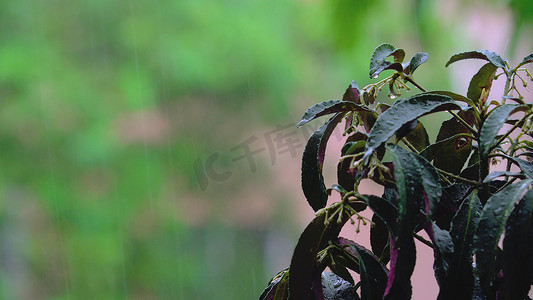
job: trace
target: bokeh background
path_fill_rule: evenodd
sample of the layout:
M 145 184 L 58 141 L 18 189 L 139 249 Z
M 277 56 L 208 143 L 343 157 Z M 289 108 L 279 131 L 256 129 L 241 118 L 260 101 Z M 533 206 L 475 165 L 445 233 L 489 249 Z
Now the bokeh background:
M 408 57 L 418 51 L 430 52 L 430 59 L 414 76 L 427 89 L 451 89 L 466 94 L 467 80 L 482 63 L 470 62 L 447 68 L 443 65 L 452 54 L 468 50 L 487 49 L 499 52 L 515 64 L 533 50 L 532 35 L 533 6 L 530 0 L 467 1 L 463 0 L 251 0 L 247 1 L 179 0 L 93 0 L 1 0 L 0 9 L 0 299 L 256 299 L 274 274 L 288 265 L 297 237 L 313 216 L 300 189 L 300 160 L 306 139 L 320 122 L 299 130 L 294 127 L 305 108 L 319 101 L 340 98 L 352 79 L 362 86 L 371 82 L 367 75 L 370 55 L 375 47 L 385 41 L 406 49 Z M 415 299 L 433 299 L 437 293 L 429 256 L 426 270 L 416 271 Z M 342 138 L 339 134 L 327 154 L 333 158 L 326 167 L 326 184 L 334 183 L 335 158 Z

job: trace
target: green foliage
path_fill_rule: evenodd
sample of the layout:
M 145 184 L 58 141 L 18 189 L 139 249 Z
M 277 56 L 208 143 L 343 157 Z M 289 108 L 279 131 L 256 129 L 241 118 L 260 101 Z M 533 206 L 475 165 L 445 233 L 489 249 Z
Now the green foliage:
M 488 61 L 472 79 L 466 97 L 449 91 L 427 91 L 412 78 L 413 71 L 428 58 L 426 53 L 416 53 L 409 62 L 403 63 L 406 52 L 387 43 L 376 48 L 371 58 L 369 75 L 373 79 L 389 69 L 393 74 L 361 89 L 352 81 L 343 97 L 343 101 L 327 101 L 311 107 L 303 116 L 299 126 L 325 114 L 337 113 L 312 135 L 307 145 L 302 162 L 302 186 L 308 202 L 316 212 L 316 217 L 303 232 L 294 251 L 290 266 L 282 275 L 288 277 L 288 284 L 280 285 L 278 276 L 276 288 L 284 289 L 279 298 L 260 298 L 268 299 L 411 299 L 412 293 L 411 277 L 416 261 L 415 238 L 433 249 L 434 255 L 434 272 L 440 288 L 438 299 L 500 299 L 505 294 L 511 299 L 525 299 L 533 282 L 531 253 L 533 242 L 533 219 L 531 146 L 533 106 L 523 99 L 514 83 L 522 65 L 531 62 L 531 54 L 513 68 L 500 55 L 487 50 L 466 52 L 452 56 L 446 65 L 466 59 L 482 59 Z M 338 165 L 338 183 L 327 189 L 321 174 L 328 134 L 342 119 L 346 120 L 346 139 Z M 359 224 L 370 224 L 371 251 L 338 235 L 345 223 L 355 218 Z M 452 117 L 442 123 L 436 140 L 431 142 L 420 118 L 438 112 L 448 112 Z M 395 101 L 391 106 L 377 102 L 379 91 L 388 86 L 390 99 L 398 97 L 402 91 L 411 89 L 410 84 L 421 92 Z M 359 186 L 363 179 L 371 180 L 385 188 L 382 196 L 360 194 Z M 506 88 L 500 100 L 490 99 L 489 94 L 493 79 L 506 75 Z M 328 195 L 333 191 L 340 193 L 341 201 L 327 206 Z M 490 165 L 500 159 L 505 170 L 491 173 Z M 360 213 L 367 208 L 374 214 L 370 221 Z M 350 276 L 349 269 L 359 274 L 359 283 Z M 518 111 L 525 115 L 519 119 L 511 119 Z M 417 234 L 423 230 L 428 235 L 429 241 Z M 337 281 L 336 289 L 331 289 L 332 281 Z M 519 104 L 505 104 L 511 99 Z M 520 172 L 510 168 L 517 164 Z M 324 271 L 327 266 L 335 275 Z M 273 290 L 272 283 L 265 293 Z M 503 250 L 499 243 L 503 236 Z M 497 68 L 504 72 L 496 75 Z M 345 296 L 355 291 L 357 295 Z

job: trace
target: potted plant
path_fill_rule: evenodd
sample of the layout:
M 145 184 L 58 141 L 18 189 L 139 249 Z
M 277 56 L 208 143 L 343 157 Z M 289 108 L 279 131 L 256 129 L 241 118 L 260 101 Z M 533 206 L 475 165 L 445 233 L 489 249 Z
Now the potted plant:
M 417 68 L 427 60 L 428 54 L 419 52 L 404 62 L 405 51 L 386 43 L 375 48 L 370 61 L 370 77 L 374 79 L 386 72 L 393 72 L 387 77 L 361 89 L 352 81 L 341 100 L 326 101 L 313 106 L 305 112 L 298 126 L 325 115 L 331 116 L 308 140 L 302 160 L 302 188 L 308 203 L 315 210 L 315 216 L 300 236 L 288 268 L 276 274 L 258 299 L 410 299 L 412 294 L 411 276 L 416 262 L 415 238 L 434 252 L 434 273 L 439 286 L 438 299 L 529 299 L 527 295 L 533 280 L 533 185 L 532 142 L 533 106 L 524 101 L 518 85 L 526 86 L 533 77 L 523 66 L 533 61 L 533 54 L 526 57 L 514 68 L 497 53 L 485 50 L 465 52 L 452 56 L 446 65 L 467 59 L 478 59 L 487 61 L 471 79 L 466 96 L 449 91 L 427 91 L 412 77 Z M 337 167 L 337 183 L 327 189 L 322 174 L 326 144 L 335 127 L 344 124 L 346 138 Z M 339 236 L 342 227 L 349 221 L 357 224 L 356 229 L 370 230 L 371 250 L 356 242 Z M 436 140 L 431 142 L 420 117 L 446 111 L 450 118 L 441 124 Z M 383 195 L 360 194 L 358 187 L 363 180 L 371 180 L 383 187 Z M 503 76 L 506 81 L 503 95 L 494 98 L 489 94 L 493 80 Z M 377 101 L 378 93 L 387 88 L 389 98 L 400 98 L 391 105 Z M 327 201 L 330 193 L 339 193 L 341 200 L 328 206 Z M 416 94 L 401 99 L 402 91 L 417 90 Z M 372 210 L 371 219 L 362 215 L 363 210 Z M 490 168 L 495 162 L 502 166 L 496 171 Z

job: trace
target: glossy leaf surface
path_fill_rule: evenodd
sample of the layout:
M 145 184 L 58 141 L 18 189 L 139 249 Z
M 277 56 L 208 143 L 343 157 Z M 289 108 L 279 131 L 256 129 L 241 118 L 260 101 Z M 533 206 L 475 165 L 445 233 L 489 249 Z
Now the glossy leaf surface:
M 321 116 L 322 116 L 334 113 L 352 111 L 365 111 L 372 112 L 372 110 L 359 105 L 353 102 L 349 101 L 330 100 L 328 101 L 322 102 L 314 105 L 307 110 L 304 114 L 299 122 L 298 121 L 297 127 L 300 127 L 305 124 Z
M 490 197 L 483 208 L 475 234 L 474 239 L 474 250 L 476 254 L 476 260 L 479 271 L 482 286 L 486 287 L 490 284 L 490 280 L 495 270 L 495 257 L 498 246 L 498 242 L 503 231 L 508 218 L 512 211 L 516 202 L 518 202 L 526 192 L 533 180 L 528 179 L 509 185 L 496 194 Z
M 479 101 L 482 94 L 482 90 L 489 91 L 491 87 L 497 68 L 497 67 L 490 63 L 487 63 L 475 74 L 471 80 L 468 88 L 467 97 L 472 100 L 477 104 Z
M 321 275 L 322 289 L 322 295 L 324 300 L 350 300 L 359 299 L 359 296 L 357 295 L 355 287 L 337 275 L 329 272 L 324 271 Z M 315 292 L 315 299 L 319 299 L 321 298 L 316 298 L 317 294 Z
M 312 134 L 308 141 L 303 154 L 302 163 L 302 189 L 310 206 L 316 211 L 326 206 L 327 199 L 327 194 L 322 173 L 322 168 L 324 160 L 326 144 L 335 127 L 342 119 L 343 115 L 339 113 L 333 117 Z
M 399 129 L 405 124 L 412 121 L 417 118 L 433 112 L 448 110 L 461 109 L 449 96 L 429 94 L 416 95 L 406 99 L 401 99 L 397 101 L 388 109 L 384 113 L 380 115 L 369 134 L 365 152 L 365 157 L 369 157 L 374 150 L 389 139 Z
M 503 243 L 504 254 L 503 255 L 503 266 L 505 277 L 505 289 L 507 293 L 508 299 L 526 299 L 528 292 L 533 281 L 533 259 L 532 255 L 533 247 L 533 190 L 529 190 L 510 215 L 506 225 L 505 236 Z
M 398 71 L 402 71 L 403 67 L 402 68 L 401 64 L 405 56 L 405 51 L 401 49 L 395 49 L 394 45 L 386 44 L 382 44 L 375 49 L 372 55 L 370 63 L 370 70 L 369 72 L 370 78 L 376 78 L 381 72 L 389 67 L 395 63 L 399 66 L 394 68 Z M 394 63 L 391 63 L 385 59 L 390 56 L 394 56 Z
M 506 68 L 505 62 L 497 53 L 487 50 L 480 51 L 470 51 L 457 54 L 452 56 L 448 62 L 447 62 L 446 66 L 449 66 L 450 64 L 460 60 L 469 59 L 483 59 L 488 61 L 498 68 Z
M 480 152 L 481 156 L 487 156 L 491 150 L 494 144 L 497 135 L 499 131 L 502 127 L 509 115 L 518 110 L 527 108 L 527 106 L 521 105 L 504 104 L 497 107 L 489 114 L 482 127 L 480 131 Z

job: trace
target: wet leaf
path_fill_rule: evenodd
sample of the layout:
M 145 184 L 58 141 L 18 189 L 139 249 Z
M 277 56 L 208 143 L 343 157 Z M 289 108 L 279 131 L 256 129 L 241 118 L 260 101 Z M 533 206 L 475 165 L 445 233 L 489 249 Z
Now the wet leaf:
M 355 179 L 358 176 L 362 176 L 365 171 L 354 169 L 350 169 L 350 165 L 352 160 L 351 158 L 347 158 L 340 161 L 337 166 L 337 176 L 338 182 L 345 190 L 351 191 L 354 189 Z M 347 141 L 341 150 L 341 156 L 360 153 L 364 151 L 366 142 L 366 136 L 358 132 L 350 137 L 350 140 L 358 140 L 351 142 Z
M 533 259 L 531 256 L 533 249 L 533 190 L 529 190 L 510 215 L 505 228 L 505 237 L 503 243 L 503 268 L 505 276 L 505 289 L 507 293 L 508 299 L 526 299 L 530 287 L 533 283 Z
M 326 206 L 327 199 L 327 193 L 322 172 L 322 168 L 325 154 L 326 144 L 336 125 L 342 120 L 343 114 L 338 113 L 312 134 L 308 141 L 303 154 L 302 163 L 302 189 L 307 200 L 311 207 L 316 211 Z
M 371 209 L 375 215 L 381 219 L 388 229 L 393 236 L 397 236 L 397 226 L 396 222 L 398 215 L 398 208 L 383 198 L 373 195 L 363 195 L 359 197 L 366 202 Z
M 449 232 L 440 228 L 434 223 L 430 223 L 426 228 L 426 231 L 432 242 L 434 246 L 434 268 L 435 276 L 439 285 L 439 286 L 443 287 L 448 276 L 449 269 L 453 262 L 454 246 L 452 239 Z
M 317 268 L 316 261 L 318 252 L 327 247 L 329 242 L 336 239 L 341 229 L 350 216 L 344 213 L 339 223 L 335 215 L 335 221 L 326 222 L 327 218 L 333 216 L 337 206 L 331 206 L 317 213 L 317 215 L 304 230 L 300 237 L 293 253 L 290 265 L 289 287 L 290 293 L 290 300 L 308 299 L 312 299 L 312 290 L 313 280 L 316 276 L 320 276 L 321 270 Z M 352 208 L 356 208 L 355 204 Z
M 337 275 L 329 272 L 323 271 L 321 276 L 323 299 L 328 300 L 350 300 L 359 299 L 359 296 L 357 295 L 355 287 Z
M 289 270 L 285 269 L 277 274 L 270 282 L 268 286 L 259 297 L 259 300 L 288 300 L 288 290 L 289 274 Z
M 429 137 L 425 128 L 421 122 L 417 120 L 414 120 L 405 124 L 397 131 L 396 136 L 397 142 L 405 137 L 405 138 L 417 151 L 421 151 L 425 149 L 429 144 Z
M 384 113 L 380 115 L 370 132 L 365 151 L 365 158 L 369 158 L 374 150 L 389 139 L 403 125 L 420 117 L 434 112 L 448 110 L 461 109 L 449 96 L 429 94 L 416 95 L 406 99 L 401 99 L 397 101 L 388 109 Z
M 473 191 L 465 201 L 463 201 L 451 223 L 450 235 L 454 245 L 454 255 L 453 260 L 448 271 L 448 276 L 441 282 L 438 300 L 456 299 L 472 299 L 474 281 L 474 277 L 472 265 L 473 259 L 473 250 L 472 245 L 474 234 L 476 228 L 481 214 L 482 206 L 476 191 Z
M 483 287 L 488 287 L 495 270 L 495 258 L 498 246 L 498 242 L 503 231 L 507 220 L 515 205 L 522 197 L 526 192 L 533 180 L 530 179 L 509 185 L 489 198 L 482 211 L 474 238 L 474 250 L 476 254 L 476 264 L 478 268 L 480 276 L 480 280 Z
M 531 54 L 527 55 L 529 56 L 524 57 L 523 61 L 519 64 L 519 68 L 520 67 L 526 64 L 533 62 L 533 53 Z
M 394 174 L 400 200 L 398 207 L 399 209 L 399 218 L 398 222 L 402 222 L 402 218 L 418 212 L 417 201 L 423 202 L 425 211 L 432 212 L 442 196 L 442 189 L 439 176 L 436 170 L 426 159 L 421 156 L 405 150 L 397 146 L 389 145 L 387 147 L 391 154 L 394 166 Z M 414 212 L 407 212 L 414 209 Z
M 363 111 L 372 112 L 372 110 L 368 108 L 362 106 L 350 101 L 329 100 L 329 101 L 322 102 L 314 105 L 307 110 L 304 114 L 299 122 L 298 121 L 297 127 L 300 127 L 305 124 L 321 116 L 339 112 L 358 111 Z
M 441 127 L 437 136 L 436 143 L 441 147 L 431 148 L 432 153 L 430 155 L 434 157 L 434 163 L 435 167 L 454 174 L 458 175 L 461 171 L 469 156 L 472 148 L 472 141 L 470 137 L 463 135 L 469 133 L 468 129 L 454 117 L 442 123 Z M 468 120 L 467 113 L 462 110 L 459 115 L 461 117 Z M 449 138 L 456 136 L 456 138 L 450 140 Z M 439 143 L 442 141 L 448 141 L 443 143 Z
M 523 179 L 524 177 L 525 176 L 521 173 L 512 172 L 506 171 L 497 171 L 490 173 L 483 181 L 483 183 L 487 183 L 499 177 L 506 176 L 516 177 L 519 178 Z
M 388 270 L 379 262 L 377 257 L 364 247 L 352 241 L 345 239 L 339 239 L 339 244 L 352 255 L 358 258 L 361 283 L 361 298 L 366 299 L 373 300 L 371 299 L 381 300 L 384 293 L 387 281 Z
M 400 65 L 392 67 L 396 69 L 400 68 L 400 73 L 403 69 L 400 63 L 404 60 L 405 53 L 403 49 L 395 49 L 394 45 L 386 44 L 382 44 L 375 49 L 371 57 L 370 66 L 370 73 L 369 71 L 370 78 L 376 78 L 381 72 L 387 68 L 391 68 L 391 65 L 395 64 Z M 394 56 L 394 64 L 385 59 L 390 56 Z
M 484 50 L 480 51 L 471 51 L 458 54 L 452 56 L 448 62 L 446 63 L 446 67 L 455 62 L 460 60 L 469 59 L 483 59 L 488 61 L 497 67 L 505 69 L 506 67 L 505 61 L 496 53 L 488 50 Z
M 352 81 L 351 83 L 346 90 L 343 96 L 342 100 L 345 101 L 349 101 L 353 102 L 357 104 L 361 104 L 360 95 L 360 91 L 355 81 Z
M 504 155 L 506 158 L 510 160 L 514 163 L 520 168 L 524 175 L 528 177 L 529 178 L 533 179 L 533 164 L 528 161 L 516 157 L 505 155 Z
M 447 96 L 453 99 L 453 100 L 463 102 L 469 105 L 470 106 L 475 106 L 474 102 L 470 99 L 466 97 L 455 93 L 450 91 L 429 91 L 431 92 L 421 93 L 424 94 L 433 94 Z
M 480 98 L 482 94 L 482 90 L 489 91 L 491 87 L 497 68 L 497 67 L 490 63 L 488 63 L 481 67 L 481 68 L 472 78 L 470 82 L 467 94 L 467 97 L 476 103 L 479 103 Z
M 373 225 L 370 229 L 370 241 L 373 253 L 374 253 L 378 256 L 380 261 L 385 264 L 389 262 L 389 232 L 387 227 L 385 223 L 375 213 L 372 218 Z
M 527 106 L 523 105 L 504 104 L 497 107 L 491 111 L 484 123 L 480 131 L 480 153 L 482 157 L 486 157 L 491 151 L 499 131 L 502 127 L 508 117 L 513 113 L 519 110 L 527 109 Z
M 423 52 L 417 52 L 404 67 L 404 73 L 408 75 L 413 74 L 416 69 L 422 64 L 426 62 L 428 58 L 428 54 Z

